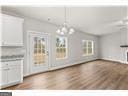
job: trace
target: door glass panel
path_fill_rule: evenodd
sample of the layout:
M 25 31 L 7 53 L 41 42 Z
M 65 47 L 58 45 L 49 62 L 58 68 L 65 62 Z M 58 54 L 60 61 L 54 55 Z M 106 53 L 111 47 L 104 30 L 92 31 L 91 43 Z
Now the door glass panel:
M 35 37 L 34 40 L 34 63 L 35 65 L 40 64 L 46 63 L 45 62 L 46 55 L 45 52 L 45 39 L 43 38 Z

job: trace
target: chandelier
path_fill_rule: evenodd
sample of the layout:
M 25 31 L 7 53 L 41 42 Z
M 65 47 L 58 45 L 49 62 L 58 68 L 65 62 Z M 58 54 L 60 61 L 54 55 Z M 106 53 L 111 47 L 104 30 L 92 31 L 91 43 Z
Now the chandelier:
M 64 7 L 64 18 L 65 18 L 63 26 L 61 28 L 57 29 L 56 33 L 62 35 L 70 35 L 74 33 L 76 31 L 72 28 L 69 28 L 67 25 L 66 10 L 66 7 Z

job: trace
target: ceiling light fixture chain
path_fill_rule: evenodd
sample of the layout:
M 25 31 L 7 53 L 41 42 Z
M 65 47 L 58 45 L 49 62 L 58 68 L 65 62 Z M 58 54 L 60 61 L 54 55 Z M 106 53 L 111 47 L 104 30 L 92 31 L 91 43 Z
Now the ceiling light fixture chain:
M 65 17 L 65 22 L 64 20 L 65 24 L 67 23 L 66 18 L 67 20 L 66 15 L 67 15 L 66 12 L 66 7 L 64 7 L 65 14 L 64 12 L 65 16 L 64 19 Z

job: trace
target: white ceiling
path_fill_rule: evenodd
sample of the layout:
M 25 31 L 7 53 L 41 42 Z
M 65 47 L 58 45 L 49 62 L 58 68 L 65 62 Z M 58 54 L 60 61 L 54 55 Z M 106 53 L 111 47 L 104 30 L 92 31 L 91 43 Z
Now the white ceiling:
M 67 7 L 67 20 L 70 27 L 73 27 L 84 32 L 85 32 L 96 35 L 103 35 L 108 33 L 117 32 L 121 29 L 119 28 L 121 27 L 117 26 L 117 22 L 121 21 L 122 20 L 127 17 L 127 8 L 124 6 L 110 6 L 102 7 L 104 6 L 99 7 L 95 6 L 97 7 Z M 29 17 L 37 19 L 43 21 L 48 21 L 48 17 L 49 19 L 50 17 L 50 21 L 49 22 L 53 23 L 57 25 L 62 25 L 64 22 L 64 7 L 38 7 L 18 6 L 13 6 L 9 7 L 5 6 L 1 8 L 5 11 L 10 11 L 15 13 L 18 14 Z

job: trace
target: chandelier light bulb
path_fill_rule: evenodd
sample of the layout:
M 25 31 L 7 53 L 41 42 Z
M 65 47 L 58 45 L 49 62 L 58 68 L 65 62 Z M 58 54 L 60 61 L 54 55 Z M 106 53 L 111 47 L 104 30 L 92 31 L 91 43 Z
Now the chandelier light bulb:
M 59 34 L 64 35 L 64 32 L 62 32 Z
M 61 32 L 59 28 L 56 32 L 56 33 L 60 34 Z
M 74 33 L 70 31 L 69 33 L 70 35 Z
M 62 32 L 67 33 L 68 31 L 66 27 L 63 27 L 61 30 Z
M 69 34 L 73 34 L 75 32 L 73 28 L 72 27 L 69 31 Z
M 70 28 L 70 32 L 74 32 L 73 33 L 75 32 L 73 28 Z

